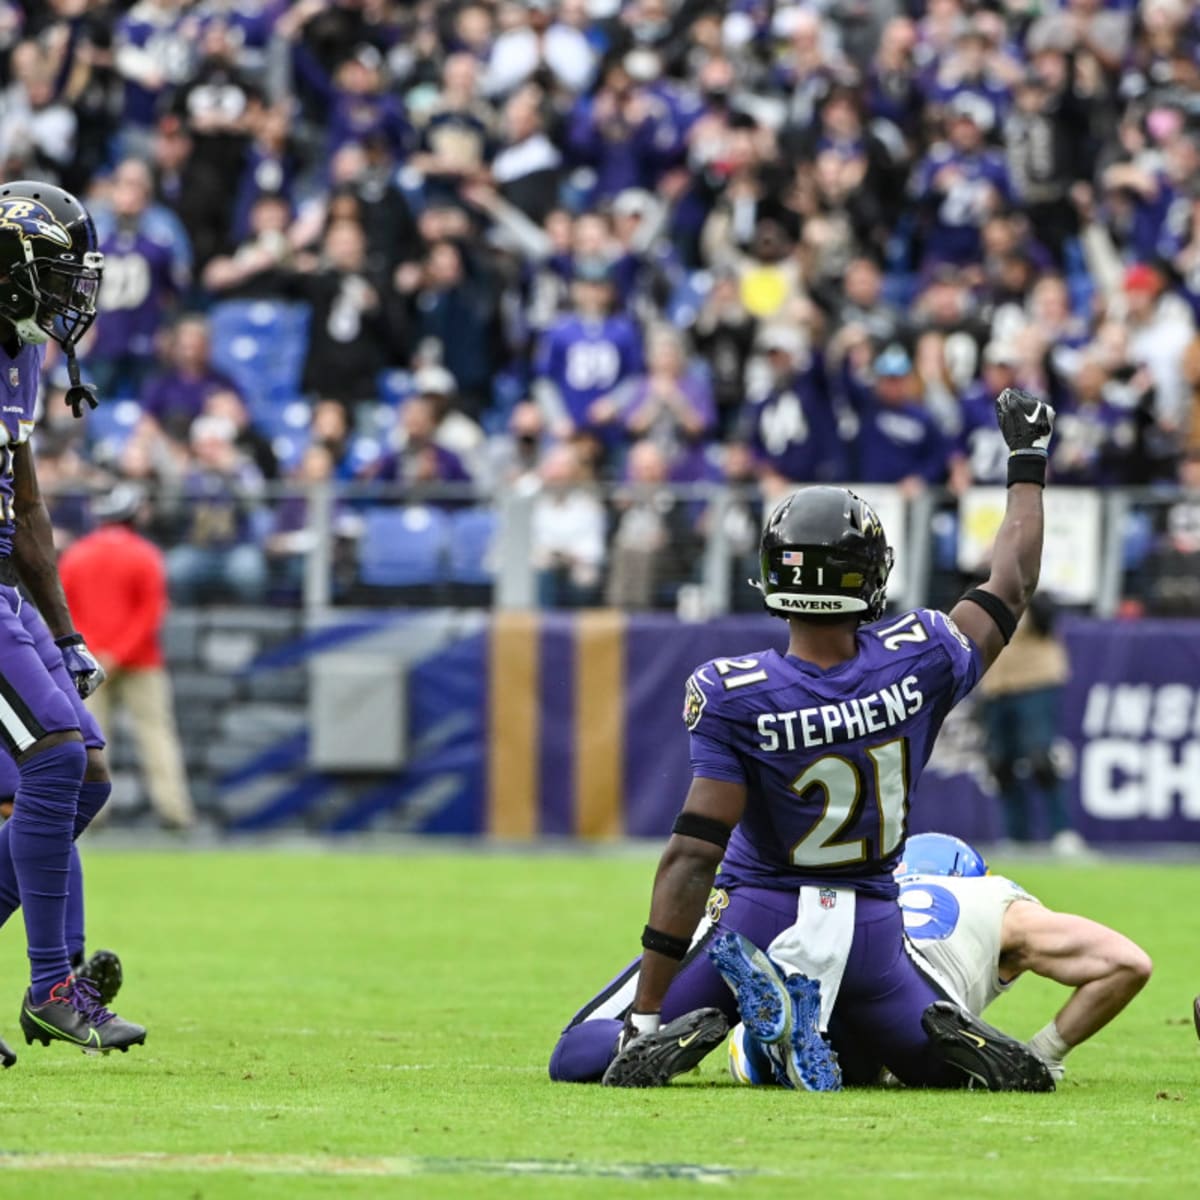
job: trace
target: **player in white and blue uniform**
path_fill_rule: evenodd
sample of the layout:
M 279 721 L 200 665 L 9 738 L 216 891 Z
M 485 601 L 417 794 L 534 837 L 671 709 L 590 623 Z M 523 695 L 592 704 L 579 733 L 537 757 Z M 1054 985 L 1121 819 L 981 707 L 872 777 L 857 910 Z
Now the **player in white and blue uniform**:
M 990 874 L 981 855 L 963 841 L 945 834 L 929 833 L 908 838 L 897 876 L 906 937 L 921 969 L 958 1004 L 977 1017 L 1025 973 L 1034 973 L 1074 988 L 1073 994 L 1052 1021 L 1028 1042 L 1058 1080 L 1062 1077 L 1065 1053 L 1104 1026 L 1135 997 L 1151 974 L 1151 960 L 1134 942 L 1113 930 L 1083 917 L 1051 911 L 1013 880 Z M 767 1056 L 739 1024 L 730 1038 L 730 1071 L 737 1082 L 771 1085 L 775 1082 Z M 880 1063 L 859 1054 L 853 1039 L 841 1037 L 836 1020 L 829 1030 L 847 1083 L 873 1084 L 880 1076 Z

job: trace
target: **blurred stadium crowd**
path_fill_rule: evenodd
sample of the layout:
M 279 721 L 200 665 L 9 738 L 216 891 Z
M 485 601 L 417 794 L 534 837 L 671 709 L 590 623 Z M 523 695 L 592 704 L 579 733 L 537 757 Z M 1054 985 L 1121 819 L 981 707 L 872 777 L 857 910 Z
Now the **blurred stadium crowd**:
M 304 551 L 305 499 L 260 506 L 263 481 L 375 480 L 414 496 L 440 482 L 485 499 L 513 486 L 537 493 L 533 555 L 545 603 L 645 603 L 647 550 L 700 546 L 705 512 L 665 486 L 728 479 L 771 497 L 799 481 L 846 480 L 896 484 L 904 494 L 1003 481 L 1005 453 L 990 411 L 995 392 L 1013 383 L 1048 393 L 1060 414 L 1051 470 L 1058 485 L 1200 485 L 1200 10 L 1185 0 L 468 0 L 395 4 L 389 0 L 1 1 L 3 176 L 53 178 L 87 198 L 108 258 L 99 320 L 84 359 L 106 402 L 77 428 L 56 394 L 65 379 L 51 362 L 39 452 L 65 537 L 88 521 L 80 496 L 120 476 L 145 483 L 156 497 L 149 528 L 167 546 L 175 594 L 264 598 Z M 361 536 L 364 501 L 345 501 L 339 527 Z M 1193 513 L 1178 533 L 1200 547 Z

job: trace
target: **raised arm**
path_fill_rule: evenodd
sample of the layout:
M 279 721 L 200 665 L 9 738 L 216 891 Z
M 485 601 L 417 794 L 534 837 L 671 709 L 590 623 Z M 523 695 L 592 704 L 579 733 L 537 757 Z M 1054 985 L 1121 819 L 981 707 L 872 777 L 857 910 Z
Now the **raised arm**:
M 1016 901 L 1007 909 L 1002 926 L 1000 970 L 1008 978 L 1025 970 L 1075 989 L 1054 1020 L 1032 1039 L 1030 1045 L 1055 1069 L 1069 1049 L 1083 1042 L 1110 1021 L 1134 998 L 1150 977 L 1152 966 L 1149 956 L 1131 940 L 1104 925 L 1079 916 L 1054 912 L 1030 901 Z
M 1048 450 L 1055 412 L 1049 404 L 1020 389 L 1005 389 L 996 402 L 998 423 L 1010 450 L 1006 512 L 993 546 L 991 572 L 983 587 L 971 590 L 955 606 L 950 615 L 961 630 L 976 644 L 982 655 L 985 669 L 990 666 L 1010 639 L 1038 584 L 1043 543 L 1043 496 Z
M 665 993 L 676 974 L 704 911 L 730 833 L 741 817 L 745 802 L 745 787 L 740 784 L 695 777 L 674 831 L 660 859 L 653 887 L 649 920 L 643 936 L 643 954 L 637 992 L 631 1013 L 629 1034 L 656 1029 Z
M 12 558 L 22 583 L 44 620 L 63 654 L 64 662 L 81 696 L 90 695 L 105 680 L 105 672 L 74 629 L 59 575 L 51 521 L 39 488 L 31 448 L 25 443 L 12 448 L 15 528 L 12 550 Z

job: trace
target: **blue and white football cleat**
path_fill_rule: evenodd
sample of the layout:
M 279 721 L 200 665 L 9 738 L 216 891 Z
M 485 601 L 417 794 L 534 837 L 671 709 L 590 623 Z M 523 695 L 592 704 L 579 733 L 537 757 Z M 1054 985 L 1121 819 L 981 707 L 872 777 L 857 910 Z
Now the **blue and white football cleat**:
M 729 1040 L 729 1069 L 732 1079 L 738 1084 L 754 1086 L 768 1085 L 774 1086 L 776 1081 L 772 1063 L 764 1045 L 747 1033 L 744 1024 L 739 1023 L 732 1031 Z
M 795 1072 L 803 1088 L 810 1091 L 840 1091 L 842 1087 L 842 1075 L 836 1056 L 822 1035 L 819 1028 L 821 1004 L 819 983 L 801 974 L 787 976 L 786 987 L 793 1005 L 791 1043 Z
M 841 1073 L 834 1055 L 819 1032 L 820 985 L 800 974 L 784 977 L 768 956 L 742 935 L 728 932 L 715 939 L 708 951 L 712 962 L 735 995 L 743 1025 L 737 1047 L 731 1044 L 731 1072 L 739 1079 L 735 1056 L 740 1054 L 740 1063 L 747 1082 L 768 1082 L 764 1063 L 769 1064 L 774 1083 L 794 1090 L 831 1091 L 841 1090 Z
M 791 1037 L 791 1004 L 782 976 L 766 954 L 741 934 L 732 932 L 716 937 L 708 951 L 710 959 L 734 994 L 743 1023 L 751 1037 L 765 1043 L 777 1043 Z

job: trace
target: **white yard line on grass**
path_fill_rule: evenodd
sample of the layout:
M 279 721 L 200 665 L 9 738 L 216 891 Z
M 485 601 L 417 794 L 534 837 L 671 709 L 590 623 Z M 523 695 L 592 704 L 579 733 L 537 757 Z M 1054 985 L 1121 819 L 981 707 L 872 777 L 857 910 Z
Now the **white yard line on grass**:
M 410 1177 L 427 1175 L 543 1176 L 637 1180 L 676 1180 L 707 1184 L 721 1184 L 765 1172 L 699 1164 L 612 1164 L 543 1160 L 448 1159 L 404 1157 L 354 1157 L 250 1154 L 202 1155 L 144 1153 L 120 1155 L 88 1154 L 0 1154 L 0 1172 L 99 1171 L 174 1173 L 231 1173 L 255 1175 L 312 1176 Z

